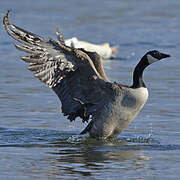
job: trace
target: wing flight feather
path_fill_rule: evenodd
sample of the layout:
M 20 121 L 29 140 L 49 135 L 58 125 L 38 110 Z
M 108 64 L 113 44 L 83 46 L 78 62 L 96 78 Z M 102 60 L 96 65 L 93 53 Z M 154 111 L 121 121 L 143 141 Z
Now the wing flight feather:
M 25 52 L 29 54 L 28 56 L 20 56 L 21 59 L 29 64 L 28 69 L 34 73 L 34 76 L 51 88 L 52 88 L 59 98 L 62 104 L 62 111 L 65 116 L 71 121 L 75 120 L 76 117 L 81 117 L 83 122 L 88 121 L 91 115 L 96 117 L 96 112 L 101 109 L 108 96 L 109 90 L 109 81 L 103 70 L 101 63 L 100 57 L 96 54 L 86 51 L 82 49 L 76 49 L 72 47 L 67 47 L 64 43 L 64 37 L 57 28 L 56 33 L 59 41 L 51 40 L 47 40 L 35 34 L 22 29 L 16 26 L 9 21 L 8 12 L 3 19 L 3 25 L 8 34 L 23 45 L 14 44 L 16 48 Z

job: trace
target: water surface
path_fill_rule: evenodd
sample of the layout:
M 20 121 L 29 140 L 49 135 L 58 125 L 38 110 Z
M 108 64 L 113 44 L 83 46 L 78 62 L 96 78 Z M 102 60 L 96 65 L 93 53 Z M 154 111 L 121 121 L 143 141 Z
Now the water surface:
M 24 2 L 20 0 L 13 1 L 7 0 L 1 2 L 0 13 L 5 14 L 8 9 L 12 9 L 11 19 L 17 25 L 47 38 L 55 38 L 55 28 L 59 26 L 67 39 L 75 35 L 80 39 L 96 43 L 109 42 L 118 46 L 119 51 L 117 60 L 108 60 L 103 62 L 106 72 L 111 80 L 127 84 L 132 84 L 132 70 L 140 58 L 149 50 L 156 49 L 171 54 L 171 58 L 154 64 L 146 70 L 144 77 L 146 84 L 149 89 L 149 97 L 148 102 L 129 128 L 114 140 L 104 141 L 97 141 L 78 134 L 86 126 L 79 120 L 70 124 L 60 112 L 60 102 L 54 93 L 32 76 L 32 73 L 26 70 L 26 65 L 18 57 L 24 54 L 16 50 L 12 45 L 13 41 L 1 27 L 0 32 L 0 51 L 1 55 L 0 62 L 0 158 L 0 175 L 1 179 L 38 179 L 145 179 L 179 179 L 180 155 L 180 121 L 179 117 L 180 107 L 180 60 L 180 42 L 179 38 L 180 20 L 180 2 L 176 0 L 172 1 L 164 0 L 157 1 L 153 0 L 147 2 L 142 0 L 104 1 L 85 1 L 77 0 L 61 1 L 55 0 L 51 3 L 46 0 Z

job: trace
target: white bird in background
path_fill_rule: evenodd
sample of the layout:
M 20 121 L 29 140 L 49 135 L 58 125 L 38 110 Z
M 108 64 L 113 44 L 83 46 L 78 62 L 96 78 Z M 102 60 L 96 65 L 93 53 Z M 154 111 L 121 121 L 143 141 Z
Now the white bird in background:
M 109 43 L 97 44 L 90 43 L 85 41 L 80 41 L 82 40 L 77 39 L 77 37 L 72 37 L 74 38 L 66 39 L 65 41 L 65 45 L 69 46 L 70 47 L 78 48 L 82 48 L 86 50 L 86 51 L 95 52 L 103 58 L 101 59 L 106 59 L 115 58 L 115 57 L 118 52 L 118 50 L 116 46 L 110 46 L 110 44 Z M 58 29 L 57 30 L 57 32 L 56 30 L 57 37 L 60 33 Z

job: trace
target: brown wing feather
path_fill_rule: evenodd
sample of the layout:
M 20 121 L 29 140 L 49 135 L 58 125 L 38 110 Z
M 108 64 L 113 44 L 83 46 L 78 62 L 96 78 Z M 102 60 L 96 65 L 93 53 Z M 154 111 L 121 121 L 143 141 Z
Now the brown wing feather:
M 107 76 L 104 71 L 102 64 L 102 59 L 100 55 L 98 53 L 94 52 L 90 52 L 85 50 L 86 49 L 80 48 L 80 50 L 84 52 L 89 56 L 93 63 L 96 69 L 99 74 L 104 80 L 104 81 L 109 82 L 109 80 Z M 64 37 L 62 33 L 60 32 L 59 28 L 56 28 L 56 35 L 58 40 L 63 44 L 65 44 Z M 71 47 L 73 47 L 72 45 Z
M 91 59 L 97 71 L 104 80 L 104 81 L 109 82 L 110 82 L 107 76 L 104 71 L 104 69 L 102 65 L 102 59 L 100 55 L 98 53 L 94 52 L 90 52 L 83 49 L 80 49 L 87 54 Z
M 34 73 L 34 76 L 54 90 L 58 96 L 61 101 L 62 105 L 62 112 L 72 121 L 77 117 L 81 117 L 83 121 L 88 121 L 90 115 L 94 116 L 98 110 L 104 103 L 108 87 L 107 84 L 108 80 L 105 74 L 101 64 L 100 70 L 97 68 L 99 63 L 98 61 L 96 64 L 96 58 L 94 58 L 94 54 L 87 52 L 83 50 L 71 48 L 64 45 L 63 36 L 58 32 L 60 42 L 52 40 L 47 40 L 35 34 L 31 33 L 16 26 L 10 23 L 7 12 L 3 19 L 3 25 L 8 34 L 21 43 L 25 45 L 23 46 L 15 44 L 16 48 L 30 54 L 29 56 L 21 56 L 21 59 L 30 64 L 27 69 Z

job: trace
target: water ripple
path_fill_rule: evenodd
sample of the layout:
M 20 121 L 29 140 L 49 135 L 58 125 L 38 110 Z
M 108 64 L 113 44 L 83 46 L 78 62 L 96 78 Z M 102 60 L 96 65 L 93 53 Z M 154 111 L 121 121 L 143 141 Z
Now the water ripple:
M 68 147 L 91 146 L 96 148 L 96 150 L 110 151 L 115 150 L 122 151 L 127 150 L 125 151 L 134 150 L 144 150 L 149 151 L 153 150 L 162 151 L 176 150 L 180 150 L 180 145 L 176 144 L 167 144 L 169 145 L 164 144 L 164 145 L 160 144 L 160 142 L 150 137 L 146 137 L 138 136 L 140 137 L 131 138 L 125 137 L 127 138 L 121 138 L 105 140 L 96 140 L 91 138 L 86 135 L 78 135 L 77 132 L 61 132 L 53 130 L 30 129 L 9 129 L 1 127 L 0 130 L 0 148 L 5 147 L 17 147 L 32 148 L 36 147 L 41 148 L 65 147 L 64 146 Z

